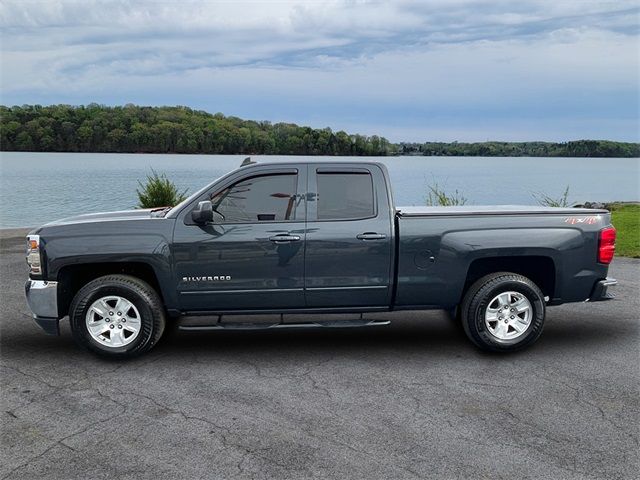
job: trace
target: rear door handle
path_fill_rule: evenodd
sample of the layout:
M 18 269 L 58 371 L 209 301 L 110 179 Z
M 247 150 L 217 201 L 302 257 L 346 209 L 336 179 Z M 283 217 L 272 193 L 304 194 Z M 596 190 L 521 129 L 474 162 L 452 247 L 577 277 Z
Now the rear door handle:
M 287 243 L 292 242 L 300 241 L 301 237 L 297 235 L 280 234 L 273 236 L 269 237 L 269 240 L 277 244 Z
M 357 239 L 362 240 L 378 240 L 385 239 L 387 235 L 373 232 L 366 232 L 356 236 Z

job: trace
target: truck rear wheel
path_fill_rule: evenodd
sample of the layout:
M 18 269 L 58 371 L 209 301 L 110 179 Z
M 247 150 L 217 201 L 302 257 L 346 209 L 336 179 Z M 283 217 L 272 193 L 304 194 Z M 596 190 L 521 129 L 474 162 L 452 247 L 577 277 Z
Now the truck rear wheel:
M 69 317 L 74 339 L 82 346 L 97 354 L 115 359 L 130 358 L 141 354 L 149 350 L 158 342 L 165 328 L 166 320 L 162 302 L 156 291 L 144 281 L 128 275 L 109 275 L 93 280 L 78 291 L 71 304 Z
M 545 303 L 543 294 L 534 282 L 521 275 L 508 272 L 498 272 L 481 278 L 472 285 L 465 294 L 461 307 L 462 323 L 466 334 L 473 343 L 485 351 L 504 352 L 519 350 L 535 342 L 542 332 L 545 316 Z

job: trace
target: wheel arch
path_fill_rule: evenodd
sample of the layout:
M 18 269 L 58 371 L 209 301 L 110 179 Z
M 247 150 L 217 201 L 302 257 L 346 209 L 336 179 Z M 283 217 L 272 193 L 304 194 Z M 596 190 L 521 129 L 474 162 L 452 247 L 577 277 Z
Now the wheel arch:
M 163 302 L 165 301 L 158 277 L 154 269 L 150 264 L 142 262 L 111 262 L 107 263 L 88 263 L 68 265 L 60 268 L 58 272 L 57 279 L 59 283 L 58 296 L 58 310 L 60 315 L 64 316 L 68 314 L 71 303 L 79 290 L 89 282 L 106 275 L 115 274 L 123 274 L 132 276 L 144 281 L 150 285 L 157 293 Z
M 531 255 L 529 256 L 502 256 L 484 257 L 473 260 L 468 267 L 464 285 L 460 297 L 461 301 L 469 287 L 481 278 L 488 274 L 505 271 L 519 274 L 528 278 L 538 286 L 545 296 L 551 299 L 555 298 L 557 282 L 557 268 L 553 258 L 546 256 Z

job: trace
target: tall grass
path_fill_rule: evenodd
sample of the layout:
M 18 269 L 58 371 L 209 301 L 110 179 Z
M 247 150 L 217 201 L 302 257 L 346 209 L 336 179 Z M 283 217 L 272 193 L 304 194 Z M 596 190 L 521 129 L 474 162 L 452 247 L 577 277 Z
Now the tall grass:
M 560 197 L 552 197 L 544 193 L 532 193 L 532 195 L 539 205 L 543 206 L 554 207 L 568 207 L 572 205 L 569 201 L 569 186 L 568 184 L 563 193 Z
M 428 195 L 426 199 L 426 206 L 455 206 L 464 205 L 467 203 L 468 199 L 461 194 L 457 189 L 452 193 L 448 193 L 436 182 L 432 185 L 428 186 Z

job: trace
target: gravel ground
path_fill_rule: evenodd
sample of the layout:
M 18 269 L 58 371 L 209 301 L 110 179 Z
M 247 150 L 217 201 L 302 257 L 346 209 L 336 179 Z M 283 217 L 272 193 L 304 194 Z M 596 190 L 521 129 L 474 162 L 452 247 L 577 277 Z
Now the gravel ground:
M 363 479 L 416 478 L 600 478 L 604 479 L 639 478 L 640 354 L 640 260 L 616 259 L 610 271 L 620 282 L 617 301 L 567 305 L 550 309 L 544 333 L 536 345 L 521 353 L 503 356 L 480 353 L 467 341 L 461 329 L 439 312 L 414 312 L 389 315 L 392 326 L 347 330 L 191 333 L 170 332 L 151 353 L 133 361 L 117 363 L 99 359 L 75 347 L 66 321 L 62 322 L 62 337 L 47 337 L 31 320 L 22 294 L 25 274 L 23 230 L 0 234 L 1 318 L 1 429 L 0 478 L 24 479 L 179 478 L 359 478 Z

